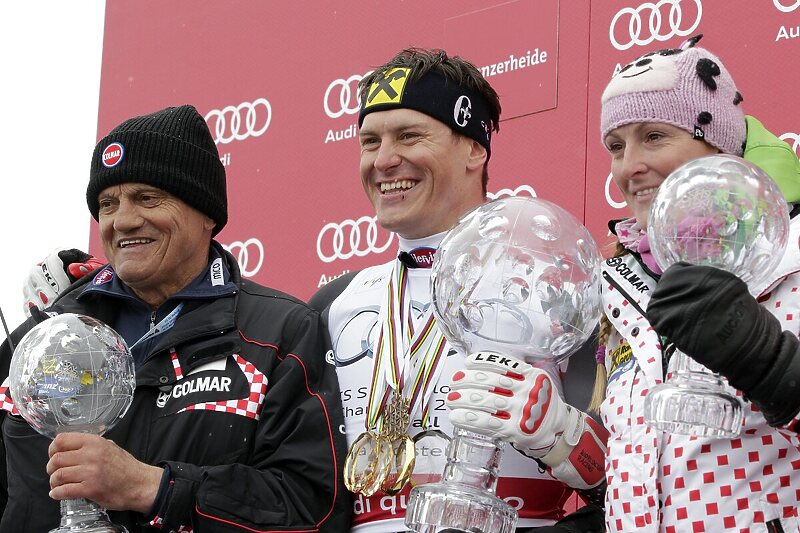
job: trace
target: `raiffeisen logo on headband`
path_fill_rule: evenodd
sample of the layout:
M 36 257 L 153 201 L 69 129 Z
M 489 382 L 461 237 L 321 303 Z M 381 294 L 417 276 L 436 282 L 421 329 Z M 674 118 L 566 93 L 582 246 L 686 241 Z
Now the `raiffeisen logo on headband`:
M 103 151 L 101 159 L 103 165 L 108 168 L 114 167 L 122 161 L 125 151 L 123 146 L 119 142 L 115 142 L 108 145 Z
M 405 89 L 411 68 L 395 68 L 388 71 L 384 78 L 379 79 L 372 84 L 367 94 L 367 100 L 365 104 L 365 108 L 380 104 L 396 104 L 402 102 L 403 93 Z

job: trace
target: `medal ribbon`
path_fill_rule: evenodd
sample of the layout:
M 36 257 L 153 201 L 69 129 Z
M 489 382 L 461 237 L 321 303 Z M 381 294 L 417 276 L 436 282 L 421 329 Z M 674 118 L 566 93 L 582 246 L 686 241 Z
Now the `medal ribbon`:
M 410 296 L 408 292 L 408 268 L 396 260 L 388 282 L 384 300 L 380 309 L 381 329 L 373 349 L 375 359 L 366 422 L 367 430 L 382 425 L 381 415 L 392 390 L 401 390 L 404 397 L 409 398 L 411 420 L 418 407 L 422 407 L 423 425 L 427 421 L 429 400 L 432 389 L 441 371 L 443 355 L 446 350 L 447 342 L 437 325 L 430 306 L 422 318 L 423 327 L 415 332 Z

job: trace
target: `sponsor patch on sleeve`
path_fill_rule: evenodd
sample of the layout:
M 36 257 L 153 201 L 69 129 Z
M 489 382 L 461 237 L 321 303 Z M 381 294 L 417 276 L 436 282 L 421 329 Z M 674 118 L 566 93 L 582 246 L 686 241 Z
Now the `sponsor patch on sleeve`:
M 622 342 L 616 349 L 611 352 L 610 357 L 610 368 L 608 374 L 608 381 L 611 381 L 627 371 L 633 366 L 635 359 L 632 353 L 632 350 L 628 342 Z

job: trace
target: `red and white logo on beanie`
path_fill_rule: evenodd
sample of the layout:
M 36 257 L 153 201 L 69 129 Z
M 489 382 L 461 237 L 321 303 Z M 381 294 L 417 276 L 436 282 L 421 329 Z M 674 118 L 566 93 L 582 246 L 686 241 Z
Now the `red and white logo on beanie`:
M 110 168 L 114 167 L 122 161 L 125 151 L 123 146 L 118 141 L 110 144 L 103 150 L 101 158 L 102 163 L 105 167 Z

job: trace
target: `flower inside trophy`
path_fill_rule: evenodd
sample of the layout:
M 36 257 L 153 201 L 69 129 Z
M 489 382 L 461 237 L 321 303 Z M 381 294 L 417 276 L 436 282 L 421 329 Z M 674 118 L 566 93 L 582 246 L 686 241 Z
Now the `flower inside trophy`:
M 68 313 L 54 316 L 40 323 L 26 334 L 15 349 L 10 368 L 10 391 L 15 406 L 21 416 L 37 431 L 46 437 L 53 438 L 62 431 L 102 434 L 112 427 L 126 412 L 132 401 L 135 384 L 133 361 L 125 341 L 109 326 L 91 317 Z M 87 499 L 61 500 L 61 525 L 51 532 L 117 533 L 127 531 L 124 527 L 110 523 L 104 509 Z
M 733 273 L 745 282 L 754 297 L 766 288 L 763 284 L 782 258 L 788 238 L 789 226 L 788 207 L 774 181 L 760 168 L 736 156 L 722 154 L 698 158 L 686 163 L 671 173 L 661 185 L 651 206 L 648 228 L 648 236 L 654 258 L 663 271 L 676 262 L 685 262 L 716 267 Z M 742 403 L 734 391 L 721 376 L 710 371 L 677 349 L 673 355 L 673 371 L 666 381 L 650 389 L 645 400 L 645 417 L 648 424 L 664 431 L 682 434 L 732 439 L 739 434 L 743 421 Z
M 438 324 L 449 342 L 466 354 L 486 352 L 515 357 L 539 367 L 554 366 L 582 346 L 592 334 L 600 318 L 600 254 L 588 230 L 567 211 L 550 202 L 536 198 L 508 197 L 484 204 L 466 215 L 445 237 L 436 254 L 431 280 L 432 304 Z M 517 521 L 516 510 L 495 495 L 503 441 L 456 427 L 441 482 L 416 486 L 411 490 L 405 521 L 406 526 L 415 531 L 430 533 L 444 528 L 483 533 L 504 533 L 513 531 Z

